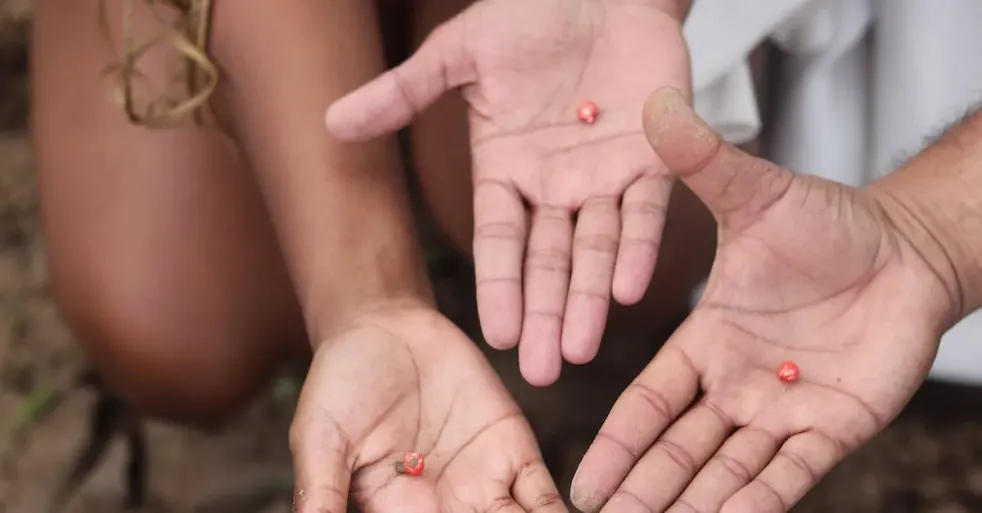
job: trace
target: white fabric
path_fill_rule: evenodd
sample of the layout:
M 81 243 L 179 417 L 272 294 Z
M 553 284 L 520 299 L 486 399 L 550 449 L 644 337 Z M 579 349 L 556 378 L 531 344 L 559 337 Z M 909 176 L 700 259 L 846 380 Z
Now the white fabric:
M 696 110 L 731 141 L 742 142 L 760 130 L 753 91 L 737 80 L 728 81 L 722 77 L 742 72 L 749 49 L 769 37 L 791 54 L 782 81 L 771 159 L 790 168 L 858 186 L 893 170 L 901 159 L 919 151 L 927 141 L 982 100 L 982 62 L 975 54 L 982 45 L 982 2 L 974 0 L 696 0 L 685 32 L 693 52 Z M 934 378 L 982 384 L 982 312 L 975 313 L 946 334 L 931 374 Z
M 810 0 L 695 0 L 684 27 L 684 32 L 691 54 L 695 110 L 725 138 L 735 144 L 748 142 L 756 137 L 762 127 L 747 58 L 752 50 L 791 15 Z

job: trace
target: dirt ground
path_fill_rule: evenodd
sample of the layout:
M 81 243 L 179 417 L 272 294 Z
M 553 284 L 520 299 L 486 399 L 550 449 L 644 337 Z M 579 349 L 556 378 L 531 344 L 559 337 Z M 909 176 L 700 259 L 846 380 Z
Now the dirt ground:
M 23 8 L 13 14 L 0 15 L 0 176 L 0 513 L 43 513 L 85 442 L 98 395 L 76 383 L 86 364 L 59 320 L 49 295 L 42 240 L 38 223 L 31 151 L 25 131 L 26 110 Z M 795 511 L 801 513 L 943 513 L 982 512 L 982 395 L 976 390 L 933 384 L 926 386 L 901 418 L 869 445 L 837 468 Z M 294 396 L 284 378 L 222 432 L 206 434 L 146 421 L 149 499 L 145 511 L 173 513 L 273 513 L 289 511 L 291 481 L 286 436 Z M 490 355 L 535 426 L 543 451 L 565 490 L 574 467 L 615 397 L 654 348 L 644 348 L 636 339 L 651 335 L 618 335 L 605 347 L 612 347 L 597 365 L 570 370 L 556 387 L 537 391 L 521 384 L 512 354 Z M 64 510 L 68 513 L 113 513 L 123 511 L 128 455 L 124 442 L 116 441 Z M 474 317 L 467 269 L 442 272 L 438 284 L 451 316 L 473 330 Z

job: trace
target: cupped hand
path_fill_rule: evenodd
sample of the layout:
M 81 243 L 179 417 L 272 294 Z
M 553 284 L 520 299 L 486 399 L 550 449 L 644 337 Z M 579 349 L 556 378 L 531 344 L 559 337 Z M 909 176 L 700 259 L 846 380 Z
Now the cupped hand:
M 710 208 L 720 225 L 717 259 L 698 307 L 618 401 L 580 466 L 573 487 L 573 501 L 582 511 L 785 513 L 833 466 L 884 428 L 899 412 L 925 378 L 954 307 L 951 294 L 939 277 L 940 264 L 924 259 L 924 247 L 915 247 L 899 228 L 902 217 L 893 201 L 875 188 L 858 189 L 791 172 L 745 154 L 724 142 L 694 115 L 676 90 L 657 90 L 645 107 L 645 128 L 652 146 L 666 163 Z M 801 368 L 798 382 L 782 382 L 775 372 L 784 361 L 793 361 Z
M 519 344 L 522 374 L 533 385 L 547 385 L 558 379 L 563 359 L 584 364 L 596 356 L 611 298 L 628 305 L 641 299 L 652 276 L 670 191 L 674 182 L 645 141 L 638 113 L 648 93 L 655 87 L 669 85 L 686 91 L 689 87 L 689 58 L 678 19 L 662 8 L 675 0 L 481 0 L 436 29 L 410 60 L 335 103 L 327 112 L 327 125 L 335 135 L 347 139 L 365 139 L 401 128 L 449 89 L 460 87 L 469 106 L 473 158 L 475 221 L 474 255 L 478 288 L 478 307 L 486 341 L 502 350 Z M 577 121 L 578 106 L 587 99 L 599 105 L 600 115 L 592 126 Z
M 296 474 L 295 512 L 304 513 L 344 513 L 349 497 L 363 512 L 436 512 L 440 511 L 563 512 L 567 511 L 543 462 L 529 425 L 491 368 L 470 340 L 436 312 L 416 307 L 379 310 L 361 317 L 316 350 L 291 429 L 291 446 Z M 420 476 L 396 473 L 396 467 L 410 451 L 423 453 L 425 468 Z

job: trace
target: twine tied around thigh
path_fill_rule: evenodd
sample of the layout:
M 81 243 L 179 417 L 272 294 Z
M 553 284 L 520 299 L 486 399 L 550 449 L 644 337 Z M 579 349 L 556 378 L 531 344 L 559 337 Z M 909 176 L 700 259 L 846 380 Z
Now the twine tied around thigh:
M 207 54 L 212 0 L 122 0 L 120 42 L 115 42 L 110 26 L 107 0 L 98 0 L 99 20 L 103 32 L 115 56 L 115 61 L 105 68 L 104 74 L 113 80 L 113 95 L 133 124 L 156 128 L 174 127 L 190 119 L 199 124 L 204 124 L 209 99 L 218 85 L 220 71 Z M 183 61 L 182 71 L 174 77 L 168 77 L 162 89 L 155 90 L 138 68 L 139 61 L 152 49 L 165 44 L 179 54 Z M 145 3 L 161 30 L 147 40 L 136 41 L 133 29 L 134 1 Z M 155 8 L 155 4 L 161 4 L 178 10 L 180 14 L 174 22 L 166 21 Z M 138 84 L 150 88 L 148 98 L 141 102 L 137 98 Z

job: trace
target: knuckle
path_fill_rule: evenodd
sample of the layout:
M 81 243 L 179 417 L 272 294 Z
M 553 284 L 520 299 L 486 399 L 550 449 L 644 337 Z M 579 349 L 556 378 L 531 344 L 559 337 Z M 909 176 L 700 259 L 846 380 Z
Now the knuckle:
M 618 237 L 609 234 L 601 233 L 595 233 L 593 234 L 587 234 L 576 237 L 574 241 L 574 251 L 588 251 L 597 252 L 605 254 L 615 254 L 619 243 Z
M 542 248 L 528 251 L 526 262 L 528 269 L 559 273 L 569 273 L 571 266 L 569 255 L 561 250 L 550 248 Z
M 747 465 L 737 459 L 723 453 L 719 453 L 714 458 L 718 464 L 722 466 L 725 471 L 736 477 L 741 483 L 748 483 L 754 476 Z
M 483 222 L 476 225 L 474 235 L 475 239 L 482 240 L 492 239 L 515 240 L 524 241 L 525 236 L 525 232 L 524 228 L 513 222 Z
M 667 439 L 657 439 L 653 445 L 652 449 L 659 451 L 683 470 L 686 474 L 691 475 L 695 473 L 698 469 L 698 463 L 692 454 L 685 448 Z
M 581 213 L 586 212 L 593 214 L 609 215 L 616 216 L 619 209 L 619 198 L 615 196 L 598 196 L 587 199 L 584 203 Z
M 629 385 L 628 389 L 630 393 L 642 401 L 650 410 L 655 416 L 660 418 L 664 422 L 670 422 L 675 416 L 669 402 L 663 395 L 650 387 L 641 383 L 636 382 Z
M 665 216 L 666 205 L 649 200 L 635 200 L 633 201 L 626 201 L 622 206 L 621 210 L 624 215 L 631 215 L 642 216 L 646 218 L 655 218 L 659 219 Z
M 623 436 L 619 432 L 602 427 L 597 436 L 598 438 L 602 438 L 607 440 L 628 455 L 629 455 L 632 461 L 636 461 L 639 459 L 644 448 L 636 448 L 637 444 L 630 442 Z
M 801 473 L 805 475 L 809 483 L 816 483 L 819 478 L 819 473 L 810 465 L 806 459 L 796 452 L 788 450 L 780 450 L 774 459 L 782 458 L 786 460 L 792 467 L 798 469 Z

